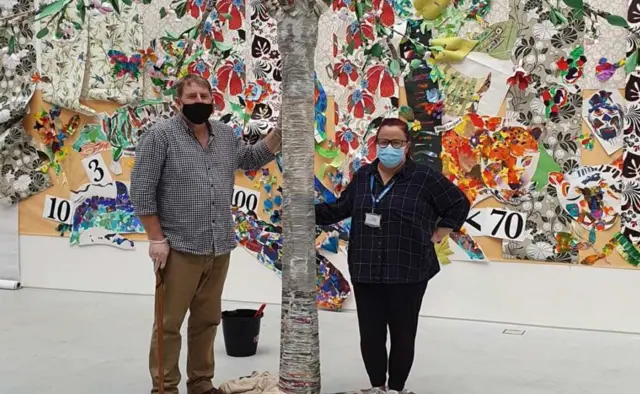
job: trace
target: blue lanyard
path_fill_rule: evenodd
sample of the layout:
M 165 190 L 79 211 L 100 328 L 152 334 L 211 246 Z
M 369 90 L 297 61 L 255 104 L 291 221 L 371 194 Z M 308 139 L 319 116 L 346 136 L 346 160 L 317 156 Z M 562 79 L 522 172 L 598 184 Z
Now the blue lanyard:
M 395 180 L 387 184 L 380 194 L 376 197 L 374 191 L 374 177 L 375 176 L 371 175 L 370 180 L 370 186 L 373 209 L 375 209 L 376 206 L 395 184 Z

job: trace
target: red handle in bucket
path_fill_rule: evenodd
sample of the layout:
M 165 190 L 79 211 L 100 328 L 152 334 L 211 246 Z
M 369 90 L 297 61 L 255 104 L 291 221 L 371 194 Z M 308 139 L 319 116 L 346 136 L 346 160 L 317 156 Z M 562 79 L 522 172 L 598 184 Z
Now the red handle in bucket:
M 256 313 L 254 317 L 256 318 L 260 317 L 263 313 L 263 312 L 267 305 L 265 304 L 267 303 L 263 303 L 259 308 Z

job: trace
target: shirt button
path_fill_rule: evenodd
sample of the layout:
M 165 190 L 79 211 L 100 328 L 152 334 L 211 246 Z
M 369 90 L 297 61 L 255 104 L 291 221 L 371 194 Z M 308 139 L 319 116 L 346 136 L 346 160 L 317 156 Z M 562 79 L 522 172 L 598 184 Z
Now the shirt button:
M 214 186 L 212 183 L 211 185 L 212 189 Z

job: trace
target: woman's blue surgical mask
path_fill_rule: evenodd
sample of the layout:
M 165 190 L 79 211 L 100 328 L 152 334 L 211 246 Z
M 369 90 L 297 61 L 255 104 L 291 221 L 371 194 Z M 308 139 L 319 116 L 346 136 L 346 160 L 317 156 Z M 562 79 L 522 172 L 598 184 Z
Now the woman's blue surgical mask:
M 396 167 L 398 165 L 404 160 L 405 154 L 404 147 L 395 148 L 390 144 L 383 148 L 378 146 L 377 156 L 380 161 L 385 167 L 390 168 Z

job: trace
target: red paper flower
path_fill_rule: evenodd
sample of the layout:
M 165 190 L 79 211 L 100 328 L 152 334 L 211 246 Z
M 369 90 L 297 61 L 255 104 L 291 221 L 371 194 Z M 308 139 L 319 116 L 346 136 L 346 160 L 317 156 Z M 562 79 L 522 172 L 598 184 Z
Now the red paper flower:
M 336 132 L 336 142 L 339 146 L 341 151 L 346 154 L 349 154 L 350 149 L 355 150 L 358 148 L 359 144 L 357 136 L 350 128 L 342 127 L 342 129 Z
M 224 96 L 221 92 L 216 89 L 215 89 L 213 90 L 212 91 L 212 99 L 214 106 L 214 110 L 216 111 L 220 111 L 224 109 L 225 107 L 225 101 Z
M 375 135 L 371 135 L 368 139 L 366 146 L 363 153 L 367 162 L 371 163 L 372 162 L 377 158 L 377 144 Z
M 244 63 L 238 59 L 231 60 L 227 60 L 217 71 L 218 85 L 220 91 L 225 92 L 228 87 L 230 95 L 237 95 L 242 93 L 244 84 L 245 68 Z
M 512 76 L 507 79 L 507 83 L 511 86 L 516 86 L 523 91 L 527 89 L 532 82 L 532 76 L 527 74 L 522 68 L 518 68 Z
M 568 70 L 569 66 L 568 62 L 567 61 L 564 57 L 561 57 L 560 59 L 556 61 L 556 65 L 558 70 L 560 71 L 564 71 Z
M 340 62 L 334 65 L 334 72 L 339 82 L 343 86 L 347 86 L 349 79 L 354 82 L 358 79 L 358 74 L 355 66 L 349 61 L 343 58 Z
M 189 64 L 188 68 L 188 72 L 191 74 L 196 74 L 201 76 L 206 79 L 208 79 L 210 75 L 210 70 L 208 65 L 202 60 L 198 60 Z
M 206 49 L 211 49 L 213 41 L 220 42 L 224 42 L 224 39 L 221 28 L 216 24 L 215 24 L 208 20 L 204 23 L 202 33 L 198 36 L 199 41 L 203 44 Z
M 352 113 L 355 118 L 362 119 L 365 114 L 372 114 L 375 110 L 375 105 L 373 96 L 365 90 L 355 89 L 348 97 L 348 105 L 347 103 L 348 112 Z
M 367 70 L 366 85 L 366 90 L 375 95 L 378 90 L 381 97 L 392 97 L 395 92 L 395 86 L 394 79 L 386 67 L 382 65 L 376 65 Z
M 379 12 L 379 19 L 382 25 L 386 27 L 392 27 L 395 23 L 395 16 L 393 6 L 393 2 L 390 0 L 374 0 L 373 5 L 374 9 Z M 356 0 L 351 2 L 355 4 Z
M 355 11 L 355 9 L 356 1 L 351 0 L 333 0 L 332 4 L 332 8 L 334 11 L 338 11 L 343 8 L 347 8 L 351 11 Z
M 357 20 L 352 23 L 346 28 L 346 41 L 349 46 L 353 41 L 353 48 L 356 49 L 360 48 L 363 44 L 363 37 L 367 40 L 374 40 L 374 30 L 373 25 L 366 20 L 362 20 L 359 24 Z
M 205 12 L 207 4 L 207 1 L 203 0 L 187 0 L 185 5 L 186 9 L 190 14 L 193 18 L 199 18 L 201 14 Z
M 229 14 L 231 16 L 229 20 L 229 29 L 233 30 L 237 30 L 241 28 L 243 23 L 244 7 L 244 0 L 218 0 L 216 4 L 220 20 L 222 21 L 226 21 L 225 14 Z

